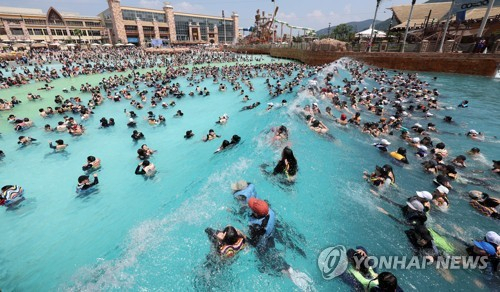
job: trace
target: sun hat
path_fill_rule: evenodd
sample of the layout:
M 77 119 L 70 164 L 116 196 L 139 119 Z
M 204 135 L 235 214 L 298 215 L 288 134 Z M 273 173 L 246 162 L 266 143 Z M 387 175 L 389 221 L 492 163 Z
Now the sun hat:
M 440 185 L 442 186 L 439 186 L 436 188 L 439 192 L 445 194 L 446 196 L 449 192 L 449 189 L 447 187 Z
M 424 145 L 420 145 L 419 144 L 418 149 L 423 151 L 426 152 L 428 151 L 428 148 Z
M 487 242 L 492 243 L 496 245 L 500 245 L 500 235 L 497 233 L 493 231 L 488 231 L 490 232 L 487 232 L 485 237 Z
M 416 138 L 412 138 L 412 142 L 417 143 L 421 142 L 420 141 L 420 138 L 418 137 L 414 137 Z
M 231 184 L 231 188 L 233 191 L 237 191 L 242 190 L 246 188 L 247 188 L 248 184 L 245 180 L 241 180 L 239 181 Z
M 264 216 L 268 214 L 269 212 L 269 207 L 267 203 L 264 201 L 253 197 L 248 200 L 248 205 L 254 213 L 260 216 Z
M 422 198 L 428 201 L 432 200 L 433 197 L 432 194 L 426 191 L 417 191 L 416 193 L 418 197 Z
M 476 130 L 472 129 L 468 132 L 471 134 L 478 135 L 479 134 Z
M 407 202 L 408 207 L 412 209 L 413 210 L 422 212 L 424 211 L 424 207 L 422 203 L 417 200 L 415 200 Z
M 482 241 L 473 241 L 475 246 L 483 250 L 490 255 L 494 255 L 496 254 L 496 250 L 495 249 L 490 243 Z
M 421 128 L 423 126 L 421 124 L 417 123 L 415 123 L 414 126 L 417 127 Z

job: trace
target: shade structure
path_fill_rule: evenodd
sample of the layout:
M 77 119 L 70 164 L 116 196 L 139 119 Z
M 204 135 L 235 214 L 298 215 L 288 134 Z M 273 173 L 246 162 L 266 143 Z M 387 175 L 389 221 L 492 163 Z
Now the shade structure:
M 66 44 L 66 46 L 71 47 L 75 47 L 76 45 L 71 43 L 70 44 Z
M 60 46 L 60 43 L 58 42 L 52 42 L 54 43 L 50 43 L 49 46 Z
M 131 43 L 127 43 L 126 46 L 135 46 L 135 45 Z
M 7 47 L 10 45 L 4 43 L 0 43 L 0 48 Z
M 370 37 L 372 33 L 372 29 L 373 30 L 373 35 L 375 37 L 386 37 L 386 33 L 385 32 L 374 29 L 373 29 L 371 27 L 363 31 L 359 32 L 354 35 L 357 37 Z
M 119 43 L 115 44 L 116 48 L 117 47 L 123 46 L 123 44 Z
M 111 47 L 112 45 L 108 43 L 101 45 L 104 47 Z
M 47 47 L 47 44 L 45 43 L 35 43 L 30 46 L 33 48 L 38 48 Z
M 100 46 L 100 44 L 96 43 L 92 43 L 91 46 Z

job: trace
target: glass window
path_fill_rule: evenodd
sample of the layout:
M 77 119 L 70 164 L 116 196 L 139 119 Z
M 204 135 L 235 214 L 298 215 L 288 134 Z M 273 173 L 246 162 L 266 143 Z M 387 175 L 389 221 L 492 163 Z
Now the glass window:
M 11 31 L 12 35 L 24 35 L 24 33 L 22 29 L 20 28 L 11 28 Z

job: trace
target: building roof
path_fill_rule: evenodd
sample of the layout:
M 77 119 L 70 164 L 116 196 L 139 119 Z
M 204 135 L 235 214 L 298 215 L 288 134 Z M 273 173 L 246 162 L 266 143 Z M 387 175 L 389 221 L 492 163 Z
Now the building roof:
M 5 14 L 29 14 L 33 15 L 40 14 L 44 14 L 42 10 L 42 9 L 27 8 L 9 7 L 4 6 L 0 6 L 0 13 Z
M 410 23 L 410 28 L 418 27 L 425 23 L 426 19 L 431 11 L 429 23 L 443 21 L 447 16 L 447 14 L 451 7 L 451 2 L 441 2 L 439 3 L 432 3 L 418 4 L 414 5 L 414 9 Z M 391 7 L 396 18 L 400 23 L 392 28 L 394 29 L 405 28 L 409 15 L 411 5 L 403 5 Z M 480 19 L 484 17 L 487 8 L 474 8 L 466 11 L 465 20 Z M 500 14 L 500 7 L 493 7 L 490 13 L 490 18 Z M 452 18 L 453 21 L 456 17 L 455 15 Z

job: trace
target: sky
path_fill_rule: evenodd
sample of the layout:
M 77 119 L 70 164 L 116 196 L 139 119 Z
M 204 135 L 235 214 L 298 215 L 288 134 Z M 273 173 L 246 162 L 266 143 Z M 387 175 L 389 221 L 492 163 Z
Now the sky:
M 295 26 L 312 28 L 317 30 L 327 27 L 330 22 L 332 26 L 347 22 L 373 19 L 377 0 L 275 0 L 275 4 L 279 7 L 277 18 Z M 250 27 L 254 21 L 256 9 L 270 13 L 274 10 L 274 3 L 270 0 L 188 0 L 186 1 L 169 1 L 176 11 L 215 15 L 221 15 L 223 9 L 227 18 L 234 10 L 240 15 L 240 27 Z M 46 12 L 52 6 L 59 11 L 66 12 L 76 12 L 83 16 L 95 16 L 107 8 L 107 0 L 7 0 L 2 2 L 0 6 L 6 6 L 28 8 L 39 8 Z M 386 8 L 399 5 L 410 5 L 412 0 L 382 0 L 380 6 L 377 19 L 382 20 L 390 18 L 393 13 Z M 121 0 L 122 6 L 130 6 L 162 9 L 164 0 Z M 417 0 L 417 4 L 424 3 L 426 0 Z

